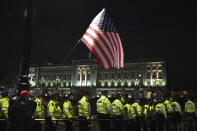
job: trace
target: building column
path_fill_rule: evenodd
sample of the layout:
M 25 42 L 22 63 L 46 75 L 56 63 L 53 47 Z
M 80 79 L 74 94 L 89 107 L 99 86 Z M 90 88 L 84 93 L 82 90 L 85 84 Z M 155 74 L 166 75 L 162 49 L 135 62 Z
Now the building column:
M 152 76 L 153 78 L 153 72 L 151 70 L 150 74 L 150 78 L 151 86 L 153 85 Z
M 87 69 L 85 69 L 85 86 L 87 86 Z
M 80 86 L 82 86 L 82 70 L 80 70 Z

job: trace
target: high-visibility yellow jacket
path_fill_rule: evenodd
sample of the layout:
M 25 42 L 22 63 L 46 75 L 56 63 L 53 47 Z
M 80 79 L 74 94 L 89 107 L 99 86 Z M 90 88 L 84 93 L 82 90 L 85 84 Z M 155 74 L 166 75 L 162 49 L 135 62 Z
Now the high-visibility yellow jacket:
M 69 118 L 69 119 L 74 117 L 75 116 L 76 106 L 72 105 L 72 103 L 68 100 L 64 102 L 63 107 L 63 118 Z
M 127 104 L 124 105 L 124 108 L 126 108 L 126 113 L 125 111 L 126 116 L 125 119 L 132 119 L 132 120 L 136 119 L 136 115 L 135 110 L 133 106 L 127 103 Z
M 143 112 L 143 116 L 146 118 L 147 118 L 149 114 L 149 110 L 150 106 L 146 104 L 145 104 L 143 108 L 144 108 L 142 114 Z
M 166 109 L 167 113 L 173 113 L 173 109 L 170 101 L 166 100 L 165 100 L 164 104 L 166 105 Z
M 182 114 L 182 112 L 180 104 L 176 101 L 172 102 L 171 104 L 175 112 L 179 112 L 181 116 Z
M 134 107 L 137 117 L 141 117 L 142 115 L 142 106 L 139 105 L 139 103 L 133 103 L 132 106 Z
M 85 119 L 90 119 L 90 105 L 88 100 L 84 95 L 78 103 L 78 108 L 79 116 L 82 117 L 87 118 Z
M 155 108 L 156 113 L 164 115 L 165 118 L 167 118 L 167 114 L 165 105 L 162 103 L 158 103 Z
M 32 117 L 36 119 L 43 119 L 44 117 L 44 107 L 42 103 L 39 98 L 37 98 L 34 100 L 37 104 L 36 109 Z
M 62 111 L 59 105 L 58 106 L 58 102 L 53 100 L 50 100 L 48 104 L 48 108 L 47 106 L 48 110 L 48 114 L 51 118 L 53 120 L 53 119 L 57 119 L 62 118 Z M 53 122 L 55 125 L 56 121 L 53 121 Z
M 121 97 L 121 100 L 122 104 L 125 104 L 125 100 L 124 97 Z
M 121 101 L 122 100 L 116 99 L 115 99 L 112 104 L 112 115 L 119 116 L 123 116 L 124 112 L 124 107 Z
M 97 107 L 97 112 L 103 114 L 111 114 L 112 112 L 111 102 L 110 101 L 106 96 L 102 95 L 97 101 L 96 105 Z
M 185 106 L 184 111 L 187 113 L 196 113 L 196 109 L 195 104 L 193 101 L 189 100 L 185 103 Z
M 9 98 L 5 97 L 1 99 L 0 100 L 0 104 L 1 110 L 0 108 L 1 116 L 2 117 L 6 119 L 8 119 L 8 112 L 9 102 Z
M 149 111 L 151 119 L 154 120 L 156 119 L 156 112 L 155 105 L 151 105 L 149 108 Z

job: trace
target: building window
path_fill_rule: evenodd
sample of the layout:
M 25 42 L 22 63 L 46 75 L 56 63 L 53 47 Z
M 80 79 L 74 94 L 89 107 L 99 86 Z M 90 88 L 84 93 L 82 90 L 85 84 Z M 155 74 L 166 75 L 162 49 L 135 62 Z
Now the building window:
M 105 73 L 105 79 L 107 79 L 107 75 L 109 74 Z
M 83 70 L 82 75 L 82 80 L 85 80 L 85 72 Z
M 114 73 L 111 73 L 112 79 L 114 79 Z
M 162 79 L 162 72 L 158 72 L 158 79 Z
M 88 72 L 87 75 L 87 80 L 90 80 L 90 72 Z
M 119 71 L 118 75 L 118 79 L 121 79 L 121 75 Z
M 77 77 L 78 82 L 80 79 L 80 72 L 78 72 Z
M 100 73 L 98 73 L 98 79 L 102 80 L 102 74 Z
M 156 72 L 153 72 L 153 74 L 152 78 L 154 79 L 158 78 L 156 76 Z
M 158 70 L 162 70 L 162 66 L 160 66 L 159 65 Z
M 150 79 L 151 77 L 151 73 L 149 72 L 147 72 L 147 79 Z
M 131 72 L 131 79 L 134 79 L 134 72 Z
M 128 77 L 128 75 L 126 71 L 124 74 L 124 79 L 127 79 Z

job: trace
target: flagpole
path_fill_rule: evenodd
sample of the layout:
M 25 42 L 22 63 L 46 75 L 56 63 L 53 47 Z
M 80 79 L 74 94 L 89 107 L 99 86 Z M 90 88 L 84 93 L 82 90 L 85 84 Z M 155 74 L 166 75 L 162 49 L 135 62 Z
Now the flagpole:
M 62 63 L 63 66 L 65 63 L 66 62 L 73 51 L 81 41 L 81 37 L 75 44 L 65 57 Z
M 20 72 L 19 76 L 20 78 L 18 83 L 19 87 L 19 93 L 22 90 L 26 89 L 27 91 L 29 88 L 29 76 L 28 78 L 29 72 L 29 68 L 31 52 L 32 36 L 32 26 L 33 22 L 32 24 L 33 16 L 33 0 L 28 0 L 27 3 L 25 11 L 25 32 L 22 54 L 20 65 Z

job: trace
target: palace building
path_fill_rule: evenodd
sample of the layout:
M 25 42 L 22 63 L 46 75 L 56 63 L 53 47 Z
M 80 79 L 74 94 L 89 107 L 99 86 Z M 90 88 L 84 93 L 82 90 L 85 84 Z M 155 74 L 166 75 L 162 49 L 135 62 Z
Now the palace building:
M 99 96 L 102 90 L 108 90 L 109 97 L 114 94 L 118 91 L 122 91 L 130 97 L 140 97 L 144 96 L 149 97 L 156 95 L 157 96 L 161 96 L 166 89 L 167 82 L 166 67 L 166 61 L 159 59 L 142 59 L 134 61 L 129 61 L 125 62 L 125 68 L 121 69 L 112 69 L 102 70 L 96 59 L 83 59 L 79 60 L 73 60 L 71 65 L 65 65 L 57 66 L 59 65 L 37 66 L 32 66 L 30 69 L 30 75 L 29 73 L 31 87 L 35 92 L 39 93 L 43 89 L 47 89 L 49 94 L 58 93 L 65 95 L 72 91 L 73 92 L 83 90 L 81 89 L 88 90 L 92 96 Z

